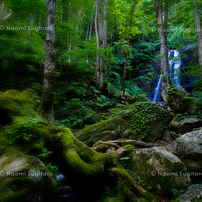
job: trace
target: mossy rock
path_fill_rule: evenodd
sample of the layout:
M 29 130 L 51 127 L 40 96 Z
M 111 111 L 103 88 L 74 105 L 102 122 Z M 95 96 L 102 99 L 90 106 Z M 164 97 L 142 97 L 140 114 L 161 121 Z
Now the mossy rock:
M 19 116 L 22 117 L 27 117 L 38 118 L 39 116 L 37 112 L 37 107 L 40 102 L 39 103 L 38 97 L 35 91 L 30 89 L 22 92 L 20 92 L 16 90 L 9 90 L 3 93 L 4 92 L 0 92 L 0 111 L 1 117 L 0 121 L 1 125 L 3 121 L 4 124 L 12 122 L 14 118 Z
M 183 190 L 187 188 L 191 183 L 190 177 L 186 175 L 187 171 L 185 164 L 176 156 L 169 152 L 163 147 L 155 147 L 147 149 L 140 149 L 131 153 L 133 153 L 133 163 L 131 166 L 131 170 L 137 172 L 138 177 L 139 176 L 145 187 L 151 187 L 151 191 L 156 194 L 164 196 L 168 196 L 172 194 L 171 189 L 174 188 L 178 190 Z
M 31 156 L 23 155 L 20 151 L 12 150 L 9 155 L 4 154 L 0 156 L 0 191 L 1 189 L 0 196 L 0 201 L 3 202 L 11 202 L 9 201 L 16 202 L 21 201 L 23 202 L 36 200 L 41 198 L 42 201 L 55 201 L 57 193 L 56 186 L 56 182 L 53 175 L 40 160 Z
M 123 136 L 124 135 L 129 135 L 129 132 L 123 124 L 124 124 L 124 120 L 122 116 L 118 115 L 116 116 L 101 122 L 94 124 L 83 129 L 73 134 L 80 140 L 89 146 L 91 146 L 95 143 L 100 140 L 109 140 L 117 139 Z
M 187 112 L 191 114 L 195 114 L 197 107 L 195 101 L 196 103 L 196 99 L 197 98 L 189 97 L 184 93 L 181 91 L 179 90 L 182 89 L 175 86 L 168 90 L 167 101 L 168 104 L 170 108 L 175 110 L 178 113 L 183 113 Z
M 122 113 L 116 116 L 101 122 L 94 124 L 79 131 L 75 133 L 75 136 L 86 144 L 91 146 L 98 141 L 102 140 L 103 141 L 112 140 L 121 138 L 136 139 L 144 139 L 154 141 L 158 139 L 162 136 L 165 129 L 172 119 L 174 115 L 166 107 L 161 104 L 157 104 L 152 102 L 140 102 L 129 106 L 129 110 L 126 110 Z
M 184 193 L 172 202 L 182 202 L 186 201 L 193 202 L 201 202 L 202 200 L 202 185 L 200 184 L 195 184 L 193 185 L 192 185 L 189 187 L 188 188 L 185 193 Z
M 186 133 L 177 138 L 174 142 L 166 147 L 167 150 L 180 158 L 184 163 L 186 165 L 189 172 L 202 172 L 202 160 L 201 162 L 202 154 L 202 130 L 197 130 L 199 131 L 194 131 Z M 194 175 L 191 177 L 199 177 Z

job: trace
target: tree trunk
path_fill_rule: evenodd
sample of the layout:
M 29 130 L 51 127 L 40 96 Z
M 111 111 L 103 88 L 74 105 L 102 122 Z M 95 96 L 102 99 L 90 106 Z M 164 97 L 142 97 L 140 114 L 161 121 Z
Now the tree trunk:
M 197 1 L 195 0 L 193 0 L 194 6 L 195 22 L 196 32 L 197 36 L 198 52 L 199 65 L 201 70 L 201 74 L 202 72 L 202 36 L 201 27 L 199 13 L 197 5 Z
M 4 5 L 1 1 L 0 3 L 0 22 L 6 19 L 11 15 L 12 11 L 13 10 L 9 9 L 4 8 Z
M 168 61 L 168 57 L 167 38 L 167 27 L 168 9 L 168 5 L 166 2 L 163 7 L 163 3 L 158 0 L 153 0 L 154 5 L 156 10 L 156 14 L 158 27 L 160 44 L 161 63 L 161 95 L 164 101 L 167 103 L 167 99 L 168 89 L 170 88 L 171 82 L 169 76 Z
M 42 105 L 41 114 L 42 118 L 46 119 L 49 123 L 54 124 L 55 120 L 54 119 L 54 101 L 55 81 L 54 73 L 55 71 L 55 40 L 56 20 L 56 0 L 45 0 L 47 8 L 47 34 L 45 42 L 45 56 L 44 77 L 43 90 L 42 101 Z
M 98 31 L 99 45 L 98 43 L 99 47 L 99 48 L 103 48 L 103 31 L 102 14 L 102 0 L 97 0 L 97 13 L 98 27 Z M 97 62 L 98 60 L 97 71 L 98 75 L 97 80 L 97 88 L 100 90 L 102 90 L 103 84 L 103 73 L 102 69 L 103 63 L 103 58 L 99 56 L 98 55 Z
M 97 49 L 99 49 L 99 38 L 98 23 L 98 19 L 97 21 L 98 15 L 98 2 L 96 2 L 96 7 L 95 22 L 95 29 L 97 44 Z M 97 73 L 96 84 L 98 87 L 100 79 L 99 66 L 99 56 L 97 53 L 96 62 L 96 69 Z
M 108 13 L 107 6 L 107 0 L 104 0 L 104 17 L 103 32 L 103 49 L 106 49 L 107 47 L 107 17 Z M 105 53 L 103 66 L 102 71 L 103 69 L 103 83 L 104 81 L 104 76 L 106 76 L 106 74 L 105 74 L 107 71 L 107 59 L 106 59 L 107 57 Z
M 107 0 L 104 0 L 104 21 L 103 23 L 102 14 L 102 0 L 97 0 L 96 8 L 95 25 L 96 34 L 97 42 L 97 48 L 100 48 L 104 50 L 107 46 L 107 18 L 106 20 L 107 14 Z M 98 90 L 102 90 L 103 89 L 104 77 L 106 66 L 106 61 L 104 58 L 104 54 L 103 56 L 97 55 L 96 67 L 97 73 L 97 79 L 96 83 Z
M 131 10 L 130 22 L 128 35 L 127 38 L 127 47 L 126 56 L 124 64 L 124 71 L 122 79 L 122 89 L 121 96 L 123 99 L 125 92 L 125 81 L 127 74 L 127 66 L 128 60 L 130 56 L 130 36 L 132 27 L 133 13 L 134 15 L 135 1 L 134 4 Z

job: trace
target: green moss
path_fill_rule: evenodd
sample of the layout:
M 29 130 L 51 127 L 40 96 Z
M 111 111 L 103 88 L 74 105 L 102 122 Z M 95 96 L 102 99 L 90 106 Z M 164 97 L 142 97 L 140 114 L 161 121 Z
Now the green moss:
M 43 172 L 47 173 L 47 170 L 43 164 L 39 160 L 34 157 L 26 156 L 19 151 L 15 149 L 9 154 L 7 159 L 1 159 L 2 161 L 0 170 L 7 172 L 4 174 L 1 173 L 0 178 L 1 181 L 0 186 L 0 201 L 4 202 L 11 201 L 29 201 L 37 196 L 44 195 L 44 197 L 47 193 L 47 200 L 49 191 L 51 196 L 56 195 L 56 180 L 51 176 L 39 178 L 37 181 L 32 179 L 32 176 L 28 173 L 31 169 L 39 172 Z M 9 174 L 11 171 L 11 177 Z M 41 187 L 39 188 L 39 182 Z M 15 167 L 16 164 L 17 170 Z M 12 162 L 17 161 L 14 163 Z
M 128 119 L 127 127 L 131 128 L 131 135 L 136 136 L 140 138 L 151 140 L 154 140 L 154 134 L 152 134 L 153 124 L 155 122 L 161 122 L 163 118 L 167 115 L 166 110 L 159 104 L 154 103 L 150 102 L 146 102 L 144 103 L 136 103 L 131 106 L 132 109 L 129 111 L 125 113 L 124 117 L 127 121 Z
M 177 127 L 179 124 L 179 122 L 175 121 L 171 121 L 171 123 L 170 124 L 175 127 Z
M 117 188 L 118 192 L 118 197 L 122 198 L 123 196 L 126 200 L 127 201 L 137 201 L 138 198 L 143 197 L 149 201 L 152 202 L 156 202 L 156 200 L 151 193 L 143 189 L 138 184 L 138 181 L 135 179 L 124 169 L 117 168 L 117 170 L 121 173 L 122 177 L 118 180 Z M 135 183 L 138 187 L 139 186 L 139 193 L 136 192 L 133 186 Z
M 160 154 L 156 153 L 153 162 L 155 158 L 158 162 L 157 164 L 156 162 L 156 167 L 154 167 L 148 163 L 151 160 L 152 156 L 143 153 L 142 152 L 138 158 L 142 160 L 138 164 L 135 162 L 132 163 L 131 169 L 136 171 L 141 180 L 145 183 L 144 187 L 147 188 L 147 187 L 151 187 L 151 191 L 154 193 L 162 195 L 162 193 L 166 195 L 168 195 L 172 194 L 171 190 L 173 187 L 175 182 L 176 176 L 182 176 L 179 174 L 183 173 L 186 173 L 186 169 L 185 165 L 179 162 L 173 163 L 171 164 L 169 160 L 168 159 L 161 156 Z M 176 185 L 175 183 L 175 188 L 180 190 L 184 189 L 185 185 L 181 183 L 181 185 L 178 181 Z M 161 168 L 161 164 L 165 170 L 163 171 L 157 171 L 159 166 L 160 169 Z M 161 187 L 159 190 L 159 186 Z
M 49 125 L 44 121 L 40 118 L 18 117 L 16 117 L 11 125 L 6 126 L 1 132 L 0 141 L 0 150 L 5 152 L 9 152 L 13 147 L 21 147 L 22 151 L 26 152 L 29 151 L 36 152 L 40 152 L 43 148 L 45 144 L 45 142 L 50 141 L 54 139 L 54 135 L 56 128 L 55 126 Z
M 122 138 L 135 139 L 144 138 L 150 141 L 153 141 L 160 137 L 163 133 L 164 129 L 162 126 L 167 125 L 172 120 L 172 116 L 170 112 L 167 108 L 160 104 L 156 104 L 151 102 L 143 102 L 137 103 L 128 106 L 129 110 L 125 111 L 118 115 L 109 119 L 96 124 L 94 124 L 79 131 L 75 133 L 75 136 L 89 146 L 91 146 L 100 140 L 104 141 L 117 139 Z
M 75 134 L 75 135 L 79 140 L 83 142 L 89 146 L 91 146 L 96 142 L 100 140 L 115 139 L 122 134 L 126 130 L 123 124 L 124 122 L 123 118 L 119 115 L 116 116 L 106 120 L 92 125 L 81 130 L 76 133 Z M 104 135 L 103 133 L 104 131 Z
M 4 165 L 9 163 L 24 155 L 24 154 L 21 150 L 20 148 L 14 147 L 15 148 L 11 148 L 9 151 L 8 153 L 7 151 L 6 157 L 8 157 L 2 164 L 3 167 Z
M 86 176 L 99 176 L 103 174 L 104 170 L 105 155 L 97 152 L 81 142 L 77 139 L 75 137 L 68 128 L 64 128 L 63 131 L 57 134 L 57 137 L 59 137 L 62 144 L 63 152 L 65 159 L 69 166 L 73 171 L 83 175 Z
M 132 96 L 133 102 L 149 102 L 149 101 L 145 94 L 136 94 Z
M 167 100 L 168 104 L 169 105 L 171 109 L 173 109 L 177 112 L 182 113 L 187 112 L 191 114 L 194 114 L 196 111 L 196 106 L 195 102 L 196 100 L 195 98 L 186 96 L 184 93 L 182 93 L 180 89 L 175 86 L 168 90 Z
M 9 119 L 10 117 L 11 121 L 17 116 L 26 117 L 38 118 L 39 116 L 36 109 L 37 105 L 37 100 L 38 100 L 36 92 L 32 90 L 27 90 L 20 93 L 19 91 L 13 90 L 9 90 L 5 92 L 4 93 L 0 92 L 0 111 L 4 111 L 5 113 L 9 114 Z

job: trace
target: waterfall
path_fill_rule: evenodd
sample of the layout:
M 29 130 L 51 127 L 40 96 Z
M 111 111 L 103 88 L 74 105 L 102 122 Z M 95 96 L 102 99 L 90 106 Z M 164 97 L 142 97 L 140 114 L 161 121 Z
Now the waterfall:
M 171 50 L 170 52 L 169 50 L 169 69 L 170 69 L 169 71 L 171 80 L 175 85 L 180 86 L 180 79 L 179 74 L 180 69 L 179 69 L 181 65 L 181 60 L 179 56 L 180 52 L 179 54 L 179 51 L 175 50 Z
M 169 73 L 171 81 L 175 84 L 175 85 L 180 86 L 180 79 L 179 74 L 181 63 L 181 59 L 179 55 L 180 54 L 179 51 L 175 50 L 170 50 L 168 54 L 169 58 Z M 161 97 L 161 75 L 160 73 L 156 86 L 154 90 L 154 94 L 153 99 L 152 101 L 157 102 L 161 102 L 162 98 Z
M 160 100 L 161 98 L 161 75 L 160 75 L 158 80 L 156 88 L 155 88 L 153 101 L 156 102 Z

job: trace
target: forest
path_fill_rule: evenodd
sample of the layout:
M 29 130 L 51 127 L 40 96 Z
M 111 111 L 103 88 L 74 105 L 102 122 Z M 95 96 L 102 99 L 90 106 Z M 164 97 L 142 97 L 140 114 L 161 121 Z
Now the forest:
M 202 17 L 202 2 L 197 0 L 58 0 L 0 0 L 0 193 L 0 201 L 5 202 L 41 202 L 45 201 L 90 202 L 180 202 L 186 201 L 197 202 L 202 201 L 202 33 L 201 25 Z

